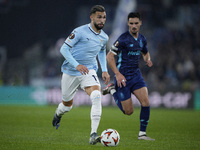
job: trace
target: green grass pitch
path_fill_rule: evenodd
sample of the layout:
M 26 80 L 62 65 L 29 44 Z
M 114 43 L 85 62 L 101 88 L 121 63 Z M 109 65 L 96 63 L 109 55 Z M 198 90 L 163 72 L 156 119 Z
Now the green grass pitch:
M 136 107 L 134 114 L 130 116 L 124 116 L 117 107 L 103 107 L 102 118 L 98 130 L 99 135 L 104 129 L 111 128 L 116 129 L 119 133 L 121 138 L 118 147 L 105 147 L 100 143 L 93 145 L 89 145 L 90 123 L 90 107 L 75 107 L 68 113 L 63 116 L 59 129 L 57 130 L 53 128 L 51 123 L 55 110 L 57 106 L 12 106 L 0 105 L 0 150 L 91 150 L 102 150 L 106 149 L 121 150 L 190 150 L 196 150 L 200 149 L 200 111 L 188 110 L 158 109 L 151 109 L 150 121 L 147 130 L 148 136 L 157 139 L 154 141 L 141 141 L 137 140 L 139 128 L 139 119 L 140 109 Z

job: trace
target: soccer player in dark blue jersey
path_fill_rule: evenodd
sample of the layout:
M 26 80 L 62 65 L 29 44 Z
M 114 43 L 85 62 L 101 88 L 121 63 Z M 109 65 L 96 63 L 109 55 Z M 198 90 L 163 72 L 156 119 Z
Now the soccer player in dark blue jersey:
M 129 30 L 121 35 L 112 46 L 107 56 L 107 60 L 110 67 L 113 71 L 115 75 L 115 84 L 111 84 L 106 87 L 103 91 L 103 95 L 112 94 L 118 107 L 120 108 L 123 113 L 127 115 L 131 115 L 134 111 L 131 97 L 131 93 L 133 93 L 139 101 L 141 105 L 140 122 L 140 129 L 138 139 L 141 140 L 154 140 L 146 135 L 146 129 L 149 121 L 150 111 L 150 106 L 148 96 L 148 91 L 145 83 L 139 68 L 139 62 L 141 54 L 148 67 L 151 67 L 153 64 L 151 60 L 149 52 L 147 48 L 147 43 L 146 39 L 143 35 L 139 33 L 142 23 L 141 18 L 139 13 L 135 13 L 131 12 L 128 16 L 128 24 Z M 115 55 L 119 56 L 117 62 L 115 62 Z

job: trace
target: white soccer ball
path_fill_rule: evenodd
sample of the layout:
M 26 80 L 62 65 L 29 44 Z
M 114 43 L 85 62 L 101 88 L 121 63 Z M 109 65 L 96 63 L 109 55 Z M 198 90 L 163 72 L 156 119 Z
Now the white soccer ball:
M 108 147 L 113 146 L 117 146 L 119 144 L 120 136 L 118 132 L 114 129 L 108 129 L 104 130 L 101 134 L 101 142 L 103 145 Z

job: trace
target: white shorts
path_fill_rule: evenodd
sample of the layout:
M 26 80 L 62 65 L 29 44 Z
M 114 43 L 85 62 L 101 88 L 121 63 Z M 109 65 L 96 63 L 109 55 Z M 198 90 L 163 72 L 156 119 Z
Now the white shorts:
M 89 70 L 89 73 L 85 75 L 77 76 L 73 76 L 63 73 L 61 82 L 62 96 L 62 100 L 66 102 L 72 100 L 74 96 L 78 90 L 79 86 L 80 87 L 84 90 L 85 87 L 88 87 L 96 85 L 100 86 L 100 83 L 95 70 L 91 69 L 93 70 Z

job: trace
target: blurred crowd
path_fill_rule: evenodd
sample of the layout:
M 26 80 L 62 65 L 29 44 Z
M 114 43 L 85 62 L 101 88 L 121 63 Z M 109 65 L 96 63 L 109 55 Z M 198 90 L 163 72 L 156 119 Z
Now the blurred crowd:
M 200 12 L 199 8 L 200 4 L 196 5 L 186 5 L 184 4 L 177 7 L 172 6 L 167 3 L 162 7 L 158 7 L 157 5 L 138 5 L 138 11 L 142 12 L 143 20 L 143 24 L 141 31 L 147 38 L 149 48 L 154 66 L 151 68 L 146 67 L 143 61 L 141 61 L 140 67 L 147 84 L 150 90 L 178 90 L 194 90 L 200 87 L 200 26 L 199 28 L 200 20 Z M 1 70 L 0 77 L 0 84 L 5 85 L 29 85 L 33 84 L 33 79 L 45 79 L 54 80 L 56 77 L 56 82 L 61 82 L 57 79 L 61 76 L 60 68 L 64 59 L 59 52 L 60 48 L 66 38 L 62 37 L 55 41 L 48 40 L 48 41 L 36 43 L 26 50 L 22 57 L 18 59 L 7 60 Z M 113 75 L 110 69 L 109 70 L 111 76 L 111 80 L 113 80 Z M 101 71 L 98 71 L 99 76 L 101 79 Z M 153 8 L 157 7 L 157 9 Z
M 158 89 L 176 89 L 178 88 L 184 90 L 194 90 L 200 87 L 200 33 L 200 29 L 199 25 L 200 21 L 200 14 L 199 5 L 187 5 L 185 4 L 175 8 L 173 7 L 169 10 L 169 13 L 165 12 L 167 16 L 165 18 L 163 14 L 157 14 L 156 20 L 152 21 L 153 22 L 149 25 L 153 27 L 150 33 L 149 39 L 152 45 L 151 50 L 152 50 L 154 66 L 152 69 L 143 69 L 148 84 L 153 90 Z M 157 24 L 157 20 L 162 23 Z M 155 15 L 157 13 L 152 13 Z

